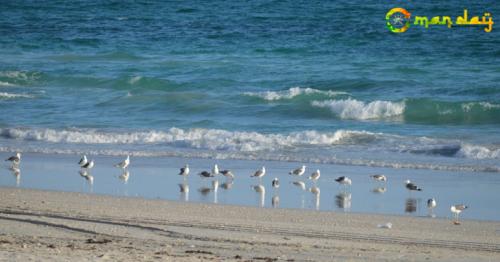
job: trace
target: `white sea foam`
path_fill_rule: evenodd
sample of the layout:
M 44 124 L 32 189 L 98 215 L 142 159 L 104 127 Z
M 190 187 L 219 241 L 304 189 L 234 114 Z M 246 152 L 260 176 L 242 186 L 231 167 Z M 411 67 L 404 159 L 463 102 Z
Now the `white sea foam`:
M 17 80 L 30 80 L 36 78 L 37 78 L 38 74 L 36 73 L 31 73 L 24 71 L 0 71 L 0 76 L 3 77 L 4 77 Z
M 334 113 L 343 119 L 356 119 L 361 120 L 378 119 L 395 117 L 403 114 L 405 109 L 405 102 L 376 101 L 367 103 L 349 98 L 350 99 L 338 100 L 314 101 L 310 104 L 313 106 L 330 109 Z
M 323 90 L 319 90 L 311 88 L 293 87 L 287 90 L 275 91 L 253 92 L 245 92 L 244 95 L 258 97 L 268 101 L 272 101 L 286 99 L 291 99 L 297 96 L 302 95 L 321 94 L 330 97 L 334 97 L 340 95 L 348 95 L 348 93 L 339 91 Z
M 500 108 L 500 104 L 494 104 L 487 102 L 468 102 L 470 103 L 466 103 L 462 104 L 462 110 L 465 112 L 469 112 L 475 107 L 479 107 L 484 110 L 496 109 Z
M 17 86 L 14 84 L 10 84 L 12 83 L 0 81 L 0 86 L 8 87 Z
M 462 144 L 461 149 L 457 152 L 457 156 L 459 156 L 472 159 L 500 159 L 500 148 L 496 148 L 496 149 L 483 146 L 468 144 Z
M 128 83 L 132 85 L 136 83 L 142 79 L 142 77 L 140 76 L 135 76 L 131 78 L 128 82 Z
M 12 93 L 0 92 L 0 99 L 7 99 L 24 98 L 34 98 L 34 96 L 33 95 L 25 94 L 16 94 Z
M 2 128 L 0 132 L 0 136 L 13 139 L 32 141 L 42 141 L 56 143 L 90 144 L 168 144 L 179 147 L 199 149 L 252 152 L 261 151 L 273 151 L 286 148 L 305 146 L 329 146 L 337 144 L 357 144 L 366 143 L 375 140 L 380 134 L 363 131 L 341 130 L 335 132 L 325 133 L 314 131 L 305 131 L 286 134 L 265 134 L 254 132 L 236 132 L 213 129 L 186 129 L 172 128 L 166 131 L 123 132 L 106 132 L 95 130 L 77 130 L 34 129 L 12 128 Z

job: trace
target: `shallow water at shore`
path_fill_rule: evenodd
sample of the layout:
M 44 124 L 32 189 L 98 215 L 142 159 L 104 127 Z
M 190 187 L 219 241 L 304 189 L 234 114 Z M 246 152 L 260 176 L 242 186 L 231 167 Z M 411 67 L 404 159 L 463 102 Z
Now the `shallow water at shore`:
M 288 172 L 302 164 L 291 162 L 232 160 L 196 159 L 157 157 L 132 157 L 132 163 L 127 176 L 119 169 L 112 166 L 123 158 L 106 156 L 88 156 L 96 160 L 96 165 L 90 172 L 94 179 L 92 184 L 87 180 L 79 175 L 80 168 L 77 164 L 80 156 L 70 155 L 24 154 L 22 159 L 20 176 L 15 176 L 5 163 L 0 171 L 0 186 L 29 188 L 122 196 L 234 205 L 256 206 L 266 208 L 283 208 L 308 209 L 324 211 L 390 214 L 409 216 L 429 216 L 426 204 L 427 199 L 433 197 L 437 199 L 438 205 L 432 213 L 438 217 L 452 217 L 449 208 L 452 204 L 465 203 L 470 208 L 462 213 L 460 217 L 466 219 L 499 220 L 500 212 L 494 208 L 498 199 L 497 190 L 500 184 L 500 178 L 491 173 L 475 173 L 406 169 L 399 169 L 320 164 L 308 164 L 306 172 L 302 177 L 290 176 Z M 197 174 L 203 170 L 209 171 L 216 162 L 221 169 L 231 169 L 236 177 L 232 183 L 220 175 L 213 179 L 200 178 Z M 405 179 L 409 179 L 423 188 L 422 192 L 408 192 L 404 186 Z M 353 186 L 345 188 L 338 185 L 333 179 L 345 175 L 352 179 Z M 266 165 L 267 173 L 260 183 L 258 179 L 249 177 L 262 165 Z M 186 163 L 190 164 L 191 174 L 184 180 L 179 174 L 179 168 Z M 321 177 L 316 185 L 306 178 L 316 169 L 321 169 Z M 389 178 L 386 184 L 374 181 L 368 176 L 372 174 L 384 174 Z M 276 190 L 272 188 L 271 182 L 274 177 L 279 178 L 281 186 Z M 189 192 L 181 192 L 180 185 L 189 186 Z M 319 189 L 319 193 L 312 193 L 314 185 Z M 0 157 L 5 158 L 9 155 L 2 153 Z

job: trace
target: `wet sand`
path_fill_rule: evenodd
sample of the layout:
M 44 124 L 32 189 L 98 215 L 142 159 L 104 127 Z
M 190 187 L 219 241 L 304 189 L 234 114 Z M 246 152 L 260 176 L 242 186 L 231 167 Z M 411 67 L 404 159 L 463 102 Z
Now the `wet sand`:
M 343 261 L 437 261 L 500 261 L 500 222 L 463 220 L 461 225 L 455 225 L 448 219 L 395 216 L 288 209 L 265 209 L 253 207 L 191 203 L 85 194 L 70 192 L 58 192 L 2 187 L 0 191 L 0 260 L 33 261 L 82 261 L 131 260 L 152 261 L 156 260 L 177 261 Z M 376 226 L 388 222 L 393 224 L 392 229 L 383 229 Z

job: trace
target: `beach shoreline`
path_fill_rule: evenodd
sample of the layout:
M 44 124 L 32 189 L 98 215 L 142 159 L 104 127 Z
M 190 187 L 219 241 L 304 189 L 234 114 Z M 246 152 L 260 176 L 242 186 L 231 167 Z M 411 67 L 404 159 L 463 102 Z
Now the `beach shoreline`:
M 389 260 L 491 261 L 500 259 L 500 222 L 464 220 L 461 225 L 453 225 L 450 219 L 433 219 L 427 218 L 285 209 L 272 209 L 199 203 L 184 203 L 175 201 L 147 199 L 11 188 L 1 187 L 2 200 L 0 207 L 0 220 L 2 231 L 0 235 L 1 257 L 6 260 L 77 261 L 112 260 L 154 260 L 161 259 L 169 261 L 317 261 L 350 260 L 362 261 Z M 392 229 L 378 228 L 378 224 L 392 223 Z

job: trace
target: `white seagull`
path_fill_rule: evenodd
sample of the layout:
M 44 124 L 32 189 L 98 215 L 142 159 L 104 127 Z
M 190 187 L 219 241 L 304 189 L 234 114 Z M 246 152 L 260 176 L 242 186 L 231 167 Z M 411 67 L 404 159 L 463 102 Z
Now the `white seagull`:
M 19 152 L 17 152 L 16 155 L 12 156 L 5 160 L 6 161 L 10 161 L 16 164 L 19 164 L 21 160 L 21 153 Z
M 272 187 L 276 189 L 279 188 L 280 184 L 279 186 L 279 182 L 278 178 L 274 178 L 272 182 Z
M 454 219 L 454 224 L 458 225 L 461 223 L 458 220 L 459 214 L 464 210 L 468 208 L 469 207 L 463 204 L 457 204 L 459 205 L 455 205 L 451 206 L 450 210 L 454 215 L 455 221 Z
M 433 210 L 437 205 L 437 203 L 435 199 L 433 198 L 431 198 L 427 200 L 427 207 L 429 211 L 429 216 L 434 217 L 436 216 L 433 214 Z
M 80 167 L 84 167 L 83 166 L 88 163 L 87 157 L 88 156 L 84 155 L 83 156 L 78 163 Z
M 200 177 L 204 177 L 206 178 L 210 177 L 214 177 L 214 175 L 211 175 L 213 174 L 207 171 L 203 171 L 198 174 Z
M 407 180 L 405 181 L 406 187 L 407 189 L 411 191 L 421 191 L 423 190 L 409 180 Z
M 232 170 L 224 170 L 220 171 L 220 173 L 221 174 L 227 178 L 230 179 L 234 179 L 234 174 L 230 171 Z
M 345 185 L 343 186 L 349 185 L 353 184 L 352 183 L 351 179 L 346 176 L 341 176 L 334 180 L 340 184 Z
M 216 163 L 212 169 L 212 176 L 217 176 L 215 175 L 219 174 L 219 169 L 217 164 Z
M 190 171 L 189 166 L 187 163 L 184 167 L 180 168 L 179 176 L 180 175 L 185 177 L 188 176 Z
M 288 173 L 291 175 L 302 176 L 305 172 L 306 166 L 304 165 L 300 166 L 302 167 L 293 170 Z
M 262 166 L 262 168 L 258 170 L 252 175 L 250 176 L 252 177 L 256 177 L 260 179 L 266 174 L 266 170 L 264 166 Z
M 318 169 L 310 175 L 309 179 L 313 181 L 314 182 L 316 182 L 320 177 L 320 170 Z
M 130 162 L 130 155 L 127 155 L 127 158 L 121 162 L 115 165 L 115 167 L 122 168 L 120 169 L 125 169 L 129 166 Z
M 86 165 L 80 166 L 83 168 L 89 170 L 93 168 L 94 166 L 94 160 L 90 160 L 90 161 L 85 164 Z
M 384 175 L 378 174 L 374 174 L 376 175 L 370 175 L 370 177 L 377 181 L 384 182 L 388 181 L 387 180 L 386 176 Z

